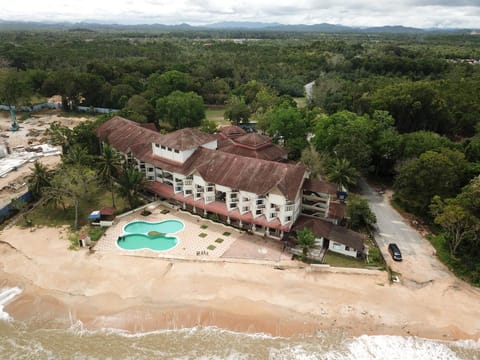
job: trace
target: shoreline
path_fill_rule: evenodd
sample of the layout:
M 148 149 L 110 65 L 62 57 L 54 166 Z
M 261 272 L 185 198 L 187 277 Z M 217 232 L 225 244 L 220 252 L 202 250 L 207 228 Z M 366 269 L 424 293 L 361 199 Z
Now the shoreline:
M 66 250 L 66 241 L 61 239 L 67 232 L 61 228 L 37 228 L 33 240 L 29 230 L 14 227 L 2 231 L 0 240 L 8 240 L 16 249 L 0 243 L 0 287 L 18 286 L 24 291 L 4 308 L 15 320 L 27 322 L 35 327 L 69 328 L 79 320 L 88 331 L 109 328 L 135 333 L 209 326 L 245 333 L 263 333 L 275 336 L 289 337 L 326 330 L 339 330 L 351 336 L 370 335 L 397 335 L 449 341 L 480 338 L 480 291 L 457 280 L 446 279 L 417 287 L 388 283 L 387 272 L 377 272 L 367 275 L 346 270 L 312 271 L 308 268 L 279 270 L 263 265 L 224 262 L 204 263 L 121 256 L 117 254 L 91 254 Z

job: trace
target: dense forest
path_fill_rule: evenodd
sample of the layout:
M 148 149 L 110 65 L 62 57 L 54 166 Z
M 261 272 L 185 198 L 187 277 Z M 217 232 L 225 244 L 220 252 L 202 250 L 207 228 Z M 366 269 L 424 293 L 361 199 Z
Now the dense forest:
M 361 174 L 392 185 L 395 192 L 394 201 L 400 207 L 429 223 L 436 234 L 432 239 L 442 260 L 472 282 L 480 285 L 480 37 L 467 34 L 422 33 L 397 35 L 393 34 L 251 33 L 140 32 L 100 31 L 73 29 L 66 31 L 5 31 L 0 33 L 0 102 L 9 105 L 29 104 L 36 99 L 60 95 L 65 109 L 74 110 L 79 105 L 121 109 L 120 114 L 135 121 L 155 123 L 163 131 L 197 125 L 213 132 L 215 125 L 205 121 L 204 105 L 221 105 L 225 107 L 225 117 L 234 123 L 256 120 L 258 128 L 292 149 L 291 160 L 303 159 L 313 172 L 324 172 L 344 186 L 355 186 L 355 175 Z M 300 108 L 294 98 L 304 97 L 304 85 L 314 80 L 315 84 L 306 106 Z

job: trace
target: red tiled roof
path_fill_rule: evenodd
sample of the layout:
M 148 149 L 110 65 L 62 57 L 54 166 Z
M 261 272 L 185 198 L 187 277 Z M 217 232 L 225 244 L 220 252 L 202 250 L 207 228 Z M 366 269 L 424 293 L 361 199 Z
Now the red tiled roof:
M 246 131 L 240 127 L 238 126 L 232 125 L 228 125 L 220 128 L 220 133 L 224 135 L 229 138 L 232 138 L 246 134 Z
M 334 202 L 330 202 L 328 212 L 328 217 L 331 218 L 341 220 L 345 218 L 346 209 L 346 205 L 341 203 Z
M 139 124 L 117 116 L 103 124 L 96 131 L 101 140 L 108 141 L 112 147 L 123 152 L 130 150 L 136 158 L 163 169 L 185 175 L 192 174 L 197 171 L 205 181 L 262 195 L 266 194 L 276 188 L 289 200 L 295 200 L 303 184 L 305 168 L 302 164 L 295 165 L 251 158 L 200 147 L 182 164 L 153 155 L 151 142 L 159 143 L 165 145 L 164 136 L 139 126 Z M 201 133 L 196 139 L 212 139 L 212 135 L 205 134 L 195 129 L 182 129 L 189 130 L 185 134 Z M 182 134 L 181 130 L 168 135 L 172 141 L 175 134 Z
M 318 218 L 313 218 L 304 216 L 300 216 L 293 227 L 294 230 L 299 230 L 304 228 L 308 228 L 318 237 L 323 237 L 332 241 L 334 241 L 350 247 L 357 250 L 362 251 L 364 248 L 364 235 L 343 227 Z
M 139 123 L 117 116 L 116 116 L 99 126 L 96 130 L 96 134 L 101 140 L 106 142 L 117 150 L 125 153 L 130 149 L 136 146 L 145 147 L 147 146 L 151 148 L 151 142 L 159 142 L 162 137 L 159 133 L 143 127 Z
M 268 146 L 255 149 L 248 148 L 243 146 L 240 146 L 230 141 L 227 143 L 223 142 L 219 142 L 218 146 L 218 150 L 220 151 L 238 155 L 247 157 L 260 159 L 272 161 L 278 161 L 283 160 L 285 156 L 290 152 L 289 149 L 272 144 Z
M 234 140 L 236 143 L 250 147 L 254 148 L 258 148 L 262 146 L 267 146 L 272 143 L 272 139 L 267 136 L 262 135 L 257 133 L 247 133 L 247 134 L 240 136 Z
M 320 193 L 330 194 L 331 195 L 335 195 L 337 191 L 337 187 L 335 184 L 324 181 L 317 179 L 306 179 L 304 185 L 304 190 Z
M 159 142 L 160 144 L 180 151 L 185 150 L 193 149 L 210 142 L 217 140 L 215 135 L 205 133 L 197 129 L 193 128 L 184 128 L 165 135 L 164 134 L 162 138 Z
M 294 200 L 302 187 L 305 173 L 305 168 L 303 164 L 297 164 L 295 165 L 245 157 L 214 150 L 199 148 L 192 157 L 198 156 L 195 160 L 195 168 L 206 181 L 217 184 L 258 194 L 266 194 L 276 188 L 289 200 Z
M 105 207 L 100 210 L 100 214 L 106 216 L 112 216 L 114 214 L 115 210 L 113 207 Z

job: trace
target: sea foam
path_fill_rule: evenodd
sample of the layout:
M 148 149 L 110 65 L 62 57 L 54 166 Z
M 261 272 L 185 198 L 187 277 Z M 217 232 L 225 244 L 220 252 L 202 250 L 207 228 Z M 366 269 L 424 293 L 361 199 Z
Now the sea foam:
M 16 287 L 12 287 L 14 288 L 4 288 L 0 289 L 0 320 L 10 320 L 11 318 L 8 313 L 4 312 L 4 306 L 7 304 L 22 292 L 21 288 Z

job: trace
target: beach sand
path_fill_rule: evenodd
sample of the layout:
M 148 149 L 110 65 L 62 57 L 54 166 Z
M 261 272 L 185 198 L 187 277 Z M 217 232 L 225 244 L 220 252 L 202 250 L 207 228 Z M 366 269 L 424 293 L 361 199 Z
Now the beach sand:
M 262 265 L 224 261 L 173 261 L 105 253 L 91 253 L 87 250 L 72 251 L 67 249 L 69 244 L 67 228 L 36 228 L 32 230 L 13 227 L 2 231 L 0 238 L 0 287 L 19 286 L 24 292 L 4 309 L 17 320 L 27 321 L 42 327 L 69 327 L 80 320 L 87 329 L 116 328 L 136 332 L 210 325 L 242 332 L 259 332 L 284 336 L 312 332 L 318 329 L 339 329 L 354 336 L 364 334 L 407 335 L 446 340 L 480 338 L 480 291 L 452 277 L 414 286 L 389 283 L 387 272 L 315 268 L 298 263 L 299 267 L 280 270 L 271 265 Z

